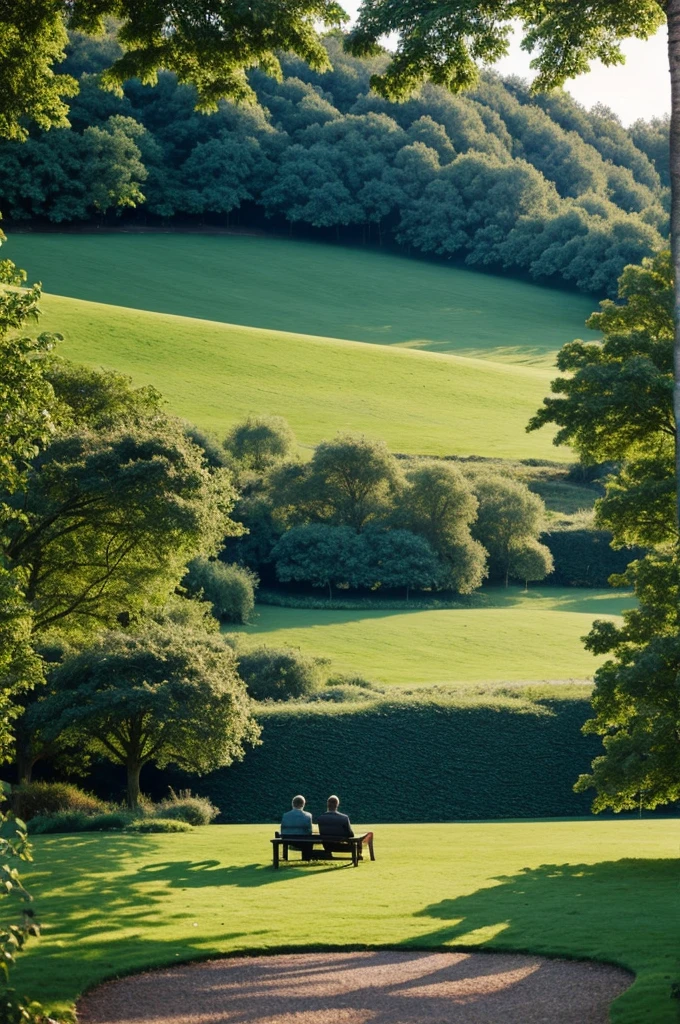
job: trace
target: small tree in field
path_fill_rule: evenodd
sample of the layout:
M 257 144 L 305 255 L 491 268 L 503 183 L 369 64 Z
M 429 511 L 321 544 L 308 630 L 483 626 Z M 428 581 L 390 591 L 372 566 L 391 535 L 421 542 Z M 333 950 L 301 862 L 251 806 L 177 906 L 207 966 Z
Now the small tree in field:
M 296 446 L 295 435 L 284 418 L 277 416 L 250 416 L 246 420 L 235 425 L 225 439 L 225 447 L 240 464 L 260 474 L 276 463 L 292 455 Z
M 479 504 L 477 521 L 473 525 L 472 532 L 476 539 L 481 542 L 489 553 L 491 575 L 502 579 L 507 587 L 510 577 L 526 580 L 543 578 L 552 568 L 549 552 L 543 550 L 544 572 L 539 576 L 535 575 L 538 565 L 539 548 L 543 548 L 537 539 L 544 525 L 545 507 L 541 498 L 530 492 L 527 486 L 521 482 L 506 477 L 489 475 L 475 481 L 474 488 Z M 525 551 L 524 566 L 526 567 L 529 549 L 533 549 L 534 556 L 529 577 L 524 575 L 525 569 L 518 565 L 519 552 Z
M 234 654 L 220 637 L 175 625 L 167 626 L 152 623 L 136 634 L 111 631 L 103 634 L 90 647 L 66 659 L 52 678 L 51 694 L 30 709 L 32 727 L 41 729 L 45 738 L 60 736 L 94 750 L 127 769 L 127 796 L 129 808 L 135 809 L 139 803 L 141 769 L 150 762 L 162 767 L 172 763 L 200 775 L 243 758 L 245 743 L 256 743 L 260 731 L 252 716 L 246 688 L 237 674 Z

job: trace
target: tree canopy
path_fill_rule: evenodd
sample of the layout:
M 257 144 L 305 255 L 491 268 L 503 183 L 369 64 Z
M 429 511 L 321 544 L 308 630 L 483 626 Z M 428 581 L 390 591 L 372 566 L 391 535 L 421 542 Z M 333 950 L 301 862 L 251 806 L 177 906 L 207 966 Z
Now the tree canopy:
M 253 718 L 245 687 L 238 675 L 233 651 L 219 636 L 174 624 L 167 626 L 151 623 L 134 632 L 111 631 L 101 633 L 89 646 L 67 658 L 52 674 L 49 693 L 31 708 L 31 724 L 47 738 L 61 736 L 96 750 L 104 757 L 127 768 L 129 807 L 136 807 L 140 796 L 139 781 L 141 769 L 150 761 L 161 766 L 172 763 L 200 775 L 244 757 L 244 744 L 256 742 L 260 731 Z

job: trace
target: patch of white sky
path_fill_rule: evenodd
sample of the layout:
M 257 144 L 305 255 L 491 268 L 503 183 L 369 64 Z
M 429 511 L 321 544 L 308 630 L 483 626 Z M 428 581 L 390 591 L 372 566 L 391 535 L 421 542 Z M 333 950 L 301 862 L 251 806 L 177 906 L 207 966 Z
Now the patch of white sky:
M 626 64 L 606 67 L 598 61 L 592 63 L 590 72 L 568 82 L 566 88 L 577 101 L 588 108 L 600 103 L 614 111 L 626 126 L 640 118 L 649 119 L 670 113 L 670 88 L 666 30 L 662 29 L 651 39 L 645 41 L 633 39 L 624 40 L 622 47 L 626 60 Z M 531 80 L 534 75 L 530 67 L 531 55 L 520 48 L 521 36 L 515 31 L 508 56 L 493 66 L 503 76 L 515 75 Z M 356 16 L 361 0 L 341 0 L 342 5 L 353 21 Z M 385 45 L 390 46 L 390 41 L 386 40 Z

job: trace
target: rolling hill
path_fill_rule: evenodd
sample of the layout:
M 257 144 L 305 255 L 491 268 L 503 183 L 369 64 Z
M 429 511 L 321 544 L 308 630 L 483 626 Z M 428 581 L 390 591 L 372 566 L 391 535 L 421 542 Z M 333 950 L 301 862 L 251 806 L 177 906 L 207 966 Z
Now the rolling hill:
M 552 446 L 550 430 L 527 435 L 524 426 L 549 390 L 551 369 L 485 360 L 232 325 L 93 303 L 47 294 L 40 328 L 60 331 L 67 338 L 59 351 L 74 361 L 117 369 L 130 374 L 138 384 L 154 384 L 166 397 L 173 412 L 219 435 L 249 413 L 280 414 L 288 419 L 302 444 L 314 444 L 340 430 L 353 430 L 384 439 L 395 453 L 477 455 L 508 458 L 537 458 L 569 461 L 570 450 Z
M 517 362 L 552 364 L 556 350 L 575 337 L 595 338 L 583 323 L 598 304 L 594 298 L 445 264 L 381 251 L 267 237 L 222 234 L 97 232 L 77 234 L 11 234 L 3 251 L 51 293 L 102 303 L 252 327 Z

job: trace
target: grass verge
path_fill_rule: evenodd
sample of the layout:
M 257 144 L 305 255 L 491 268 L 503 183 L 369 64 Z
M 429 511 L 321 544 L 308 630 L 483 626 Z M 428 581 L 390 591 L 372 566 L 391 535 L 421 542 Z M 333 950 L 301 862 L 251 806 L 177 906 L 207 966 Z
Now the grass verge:
M 677 879 L 680 820 L 551 821 L 429 825 L 383 825 L 376 829 L 376 863 L 363 863 L 358 870 L 334 865 L 290 866 L 275 873 L 269 866 L 271 826 L 212 826 L 177 836 L 77 836 L 36 840 L 36 861 L 28 879 L 44 929 L 43 937 L 22 954 L 15 976 L 17 987 L 44 1001 L 52 1011 L 68 1011 L 82 992 L 108 977 L 192 959 L 249 951 L 366 947 L 514 949 L 560 957 L 589 958 L 616 963 L 635 972 L 636 982 L 611 1007 L 613 1024 L 676 1023 L 678 1002 L 670 998 L 671 984 L 678 976 L 677 929 L 680 901 Z

